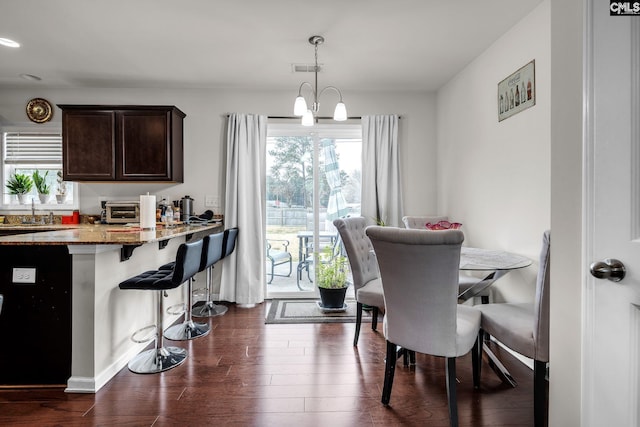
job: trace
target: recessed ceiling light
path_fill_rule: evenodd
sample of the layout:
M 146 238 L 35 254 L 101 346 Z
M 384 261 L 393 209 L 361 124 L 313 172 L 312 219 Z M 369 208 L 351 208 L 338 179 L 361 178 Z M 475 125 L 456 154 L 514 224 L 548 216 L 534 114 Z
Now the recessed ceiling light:
M 10 39 L 4 38 L 0 38 L 0 45 L 3 45 L 9 47 L 16 48 L 20 47 L 20 44 Z
M 35 75 L 27 74 L 20 74 L 20 77 L 26 80 L 33 81 L 40 81 L 43 79 L 40 77 Z

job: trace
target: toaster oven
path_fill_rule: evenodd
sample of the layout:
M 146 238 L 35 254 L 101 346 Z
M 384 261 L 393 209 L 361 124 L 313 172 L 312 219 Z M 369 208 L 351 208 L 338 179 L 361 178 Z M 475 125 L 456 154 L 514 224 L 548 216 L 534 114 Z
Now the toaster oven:
M 139 201 L 120 201 L 116 202 L 106 202 L 105 209 L 106 207 L 106 221 L 108 224 L 125 223 L 133 223 L 140 222 Z

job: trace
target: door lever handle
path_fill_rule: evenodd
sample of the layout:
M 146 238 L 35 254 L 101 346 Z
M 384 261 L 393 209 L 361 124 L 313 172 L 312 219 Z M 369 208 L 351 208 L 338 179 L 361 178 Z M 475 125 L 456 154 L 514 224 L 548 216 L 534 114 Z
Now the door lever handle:
M 590 269 L 590 273 L 595 277 L 599 279 L 606 279 L 615 282 L 619 282 L 625 277 L 626 273 L 626 269 L 623 263 L 616 259 L 606 259 L 603 261 L 598 261 L 591 264 Z

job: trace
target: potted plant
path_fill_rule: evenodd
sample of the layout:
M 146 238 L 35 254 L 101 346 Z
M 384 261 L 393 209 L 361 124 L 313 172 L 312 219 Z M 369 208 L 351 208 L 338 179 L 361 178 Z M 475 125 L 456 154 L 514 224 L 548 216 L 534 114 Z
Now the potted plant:
M 377 226 L 383 226 L 383 227 L 387 225 L 384 219 L 377 217 L 376 217 L 372 219 L 374 220 L 374 221 Z
M 32 176 L 41 204 L 45 204 L 48 202 L 50 195 L 50 185 L 46 181 L 49 171 L 46 171 L 42 176 L 39 171 L 36 169 Z
M 6 186 L 9 191 L 10 195 L 17 195 L 19 203 L 25 203 L 25 197 L 28 192 L 30 192 L 33 186 L 33 182 L 30 176 L 23 174 L 16 173 L 14 172 L 7 181 Z
M 321 301 L 321 305 L 323 309 L 344 309 L 344 303 L 347 287 L 348 289 L 347 275 L 348 263 L 346 257 L 334 252 L 334 248 L 328 245 L 318 257 L 318 268 L 317 285 L 319 289 Z
M 66 183 L 63 179 L 62 175 L 62 171 L 58 170 L 60 171 L 57 171 L 57 189 L 56 200 L 58 204 L 62 204 L 65 202 L 66 198 Z

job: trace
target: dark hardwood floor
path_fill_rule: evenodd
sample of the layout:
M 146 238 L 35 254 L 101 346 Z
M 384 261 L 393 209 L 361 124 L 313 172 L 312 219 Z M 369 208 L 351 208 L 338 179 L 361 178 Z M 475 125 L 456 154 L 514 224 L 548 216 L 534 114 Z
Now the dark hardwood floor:
M 217 425 L 246 426 L 449 426 L 446 395 L 444 359 L 417 354 L 416 367 L 404 368 L 399 360 L 389 407 L 384 407 L 380 402 L 384 368 L 385 341 L 382 334 L 373 332 L 368 325 L 363 325 L 358 348 L 352 346 L 354 324 L 264 325 L 264 319 L 268 303 L 253 309 L 240 309 L 232 305 L 226 315 L 208 320 L 213 331 L 204 338 L 176 344 L 188 348 L 189 357 L 183 365 L 161 374 L 137 375 L 125 368 L 96 394 L 67 394 L 61 389 L 0 390 L 0 425 L 5 426 L 126 426 L 194 426 Z M 503 384 L 484 361 L 481 389 L 473 390 L 470 355 L 457 360 L 459 422 L 461 426 L 533 426 L 533 372 L 505 352 L 494 346 L 496 353 L 520 384 L 515 389 Z

